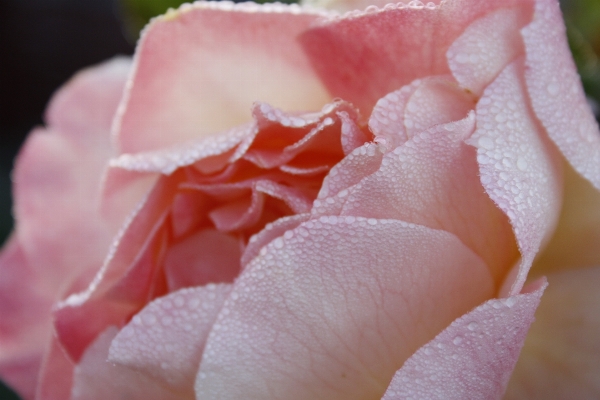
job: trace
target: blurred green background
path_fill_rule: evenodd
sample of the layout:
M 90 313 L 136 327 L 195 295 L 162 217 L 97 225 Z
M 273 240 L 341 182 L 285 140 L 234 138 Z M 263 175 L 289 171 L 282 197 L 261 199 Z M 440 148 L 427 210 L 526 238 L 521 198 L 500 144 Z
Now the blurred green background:
M 43 112 L 52 93 L 76 71 L 86 66 L 94 64 L 118 54 L 132 54 L 139 31 L 151 17 L 163 13 L 170 7 L 174 8 L 185 2 L 181 0 L 0 0 L 0 240 L 1 244 L 8 236 L 14 223 L 11 216 L 10 177 L 14 158 L 26 135 L 34 126 L 41 125 Z M 598 119 L 600 111 L 600 0 L 560 0 L 567 26 L 569 42 L 587 94 Z M 0 382 L 0 400 L 15 400 L 19 398 Z

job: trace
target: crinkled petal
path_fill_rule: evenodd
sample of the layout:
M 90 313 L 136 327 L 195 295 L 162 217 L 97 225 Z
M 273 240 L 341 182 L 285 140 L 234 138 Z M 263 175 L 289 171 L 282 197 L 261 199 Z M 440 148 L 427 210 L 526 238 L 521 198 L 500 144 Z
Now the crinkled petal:
M 241 245 L 239 240 L 225 233 L 212 229 L 203 229 L 179 242 L 172 244 L 165 255 L 164 270 L 166 277 L 169 292 L 188 287 L 201 286 L 211 282 L 231 282 L 236 278 L 240 270 Z
M 478 124 L 475 133 L 467 142 L 476 147 L 482 185 L 489 196 L 508 217 L 512 225 L 522 257 L 515 274 L 508 276 L 502 295 L 519 293 L 534 258 L 544 243 L 554 231 L 560 213 L 562 194 L 562 162 L 558 153 L 548 139 L 530 109 L 522 77 L 525 69 L 522 59 L 518 59 L 505 68 L 492 84 L 487 87 L 477 106 L 476 111 Z
M 591 399 L 600 398 L 600 316 L 600 266 L 548 274 L 549 285 L 542 299 L 524 346 L 508 386 L 505 399 Z
M 522 39 L 518 30 L 531 20 L 532 8 L 527 3 L 514 8 L 497 10 L 474 21 L 465 30 L 450 47 L 447 53 L 448 64 L 454 76 L 461 86 L 480 96 L 487 85 L 491 83 L 495 78 L 513 59 L 524 54 L 524 48 Z
M 196 383 L 196 397 L 202 398 L 236 399 L 243 398 L 269 398 L 304 399 L 308 398 L 345 399 L 372 398 L 382 395 L 395 372 L 412 353 L 456 318 L 493 294 L 493 284 L 485 264 L 453 235 L 398 221 L 326 216 L 307 222 L 267 245 L 264 253 L 255 258 L 236 281 L 232 293 L 224 305 L 207 342 Z
M 565 29 L 559 4 L 556 0 L 536 0 L 533 21 L 522 30 L 526 51 L 526 62 L 525 79 L 534 111 L 551 138 L 574 168 L 600 190 L 600 133 L 597 122 L 588 104 L 566 40 Z
M 194 398 L 194 380 L 200 361 L 205 342 L 216 318 L 226 298 L 232 289 L 230 284 L 211 285 L 206 286 L 184 289 L 171 293 L 152 302 L 133 318 L 131 322 L 123 328 L 113 340 L 109 352 L 109 361 L 141 371 L 162 381 L 165 386 L 171 387 L 173 391 L 187 394 L 189 398 Z
M 300 39 L 313 65 L 332 95 L 354 103 L 364 113 L 369 113 L 378 99 L 420 77 L 446 74 L 450 72 L 446 59 L 446 52 L 452 43 L 472 21 L 499 8 L 522 6 L 524 0 L 492 0 L 482 1 L 457 0 L 443 2 L 437 6 L 430 7 L 418 2 L 391 4 L 378 11 L 369 8 L 366 12 L 351 13 L 341 18 L 333 18 L 303 33 Z
M 184 394 L 174 392 L 152 377 L 123 366 L 113 364 L 107 360 L 110 344 L 119 331 L 116 327 L 112 326 L 104 330 L 86 350 L 80 362 L 74 370 L 73 375 L 73 382 L 70 400 L 91 400 L 124 399 L 160 400 L 171 399 L 175 400 L 192 399 Z
M 534 319 L 534 314 L 546 286 L 545 281 L 539 281 L 524 293 L 507 298 L 490 300 L 456 320 L 433 340 L 418 350 L 395 375 L 382 400 L 434 399 L 445 400 L 479 399 L 486 400 L 501 399 L 524 342 L 529 328 Z
M 236 6 L 231 3 L 198 2 L 179 8 L 153 20 L 143 33 L 135 59 L 133 81 L 121 106 L 120 117 L 115 127 L 121 153 L 131 153 L 153 150 L 201 136 L 222 131 L 251 120 L 251 106 L 254 101 L 265 101 L 289 111 L 319 110 L 330 98 L 314 73 L 295 38 L 323 13 L 308 11 L 298 6 L 245 4 Z
M 144 304 L 156 295 L 156 278 L 162 276 L 159 270 L 161 259 L 164 255 L 167 232 L 164 228 L 180 175 L 162 178 L 147 199 L 133 215 L 113 244 L 106 261 L 86 290 L 72 295 L 60 303 L 54 314 L 57 333 L 66 351 L 73 360 L 78 361 L 86 347 L 93 341 L 96 336 L 110 325 L 120 325 Z

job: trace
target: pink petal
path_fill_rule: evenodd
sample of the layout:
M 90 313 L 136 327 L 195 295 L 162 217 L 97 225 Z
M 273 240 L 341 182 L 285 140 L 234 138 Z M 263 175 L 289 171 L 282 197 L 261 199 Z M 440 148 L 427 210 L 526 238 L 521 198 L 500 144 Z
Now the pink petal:
M 423 79 L 411 96 L 408 101 L 402 117 L 402 121 L 406 130 L 406 135 L 410 138 L 436 125 L 460 120 L 466 117 L 470 110 L 474 107 L 475 99 L 470 94 L 456 86 L 456 82 L 449 76 L 443 76 L 439 77 L 430 77 Z
M 241 245 L 239 240 L 227 234 L 211 229 L 204 229 L 169 247 L 165 256 L 164 268 L 169 292 L 187 287 L 200 286 L 212 282 L 231 282 L 239 275 L 240 267 Z
M 461 86 L 468 89 L 479 97 L 487 85 L 491 83 L 500 72 L 515 58 L 524 54 L 524 48 L 522 39 L 518 30 L 531 20 L 532 8 L 529 4 L 525 3 L 518 7 L 507 9 L 501 9 L 490 13 L 471 23 L 449 48 L 447 53 L 448 63 L 452 73 Z
M 73 360 L 78 361 L 86 347 L 109 325 L 120 325 L 153 296 L 156 289 L 156 280 L 161 276 L 159 271 L 161 252 L 168 235 L 164 228 L 176 188 L 181 179 L 181 175 L 177 174 L 169 177 L 162 178 L 138 211 L 134 215 L 114 242 L 108 258 L 86 291 L 72 295 L 60 303 L 54 314 L 57 333 L 66 351 Z
M 42 356 L 45 351 L 45 347 L 50 338 L 50 313 L 55 293 L 46 293 L 44 282 L 39 280 L 34 270 L 28 264 L 23 251 L 14 236 L 5 245 L 0 256 L 0 320 L 0 374 L 5 382 L 11 386 L 25 399 L 33 399 Z
M 451 234 L 397 221 L 329 216 L 307 222 L 267 245 L 265 252 L 250 263 L 238 279 L 215 324 L 207 342 L 196 383 L 196 397 L 202 398 L 236 399 L 243 398 L 306 398 L 349 399 L 381 396 L 395 372 L 409 355 L 453 320 L 492 294 L 493 285 L 485 264 Z
M 363 13 L 353 13 L 343 18 L 332 19 L 303 33 L 300 39 L 313 65 L 332 95 L 349 101 L 359 107 L 362 112 L 369 113 L 378 99 L 420 77 L 446 74 L 450 72 L 445 55 L 452 42 L 459 36 L 472 21 L 494 10 L 523 4 L 523 0 L 495 0 L 479 1 L 457 0 L 445 2 L 432 8 L 412 3 L 385 6 L 381 11 L 369 10 Z
M 152 150 L 224 130 L 251 120 L 250 107 L 255 100 L 265 101 L 289 111 L 318 110 L 329 98 L 294 38 L 308 27 L 320 14 L 308 12 L 298 6 L 270 5 L 234 5 L 228 3 L 197 2 L 180 8 L 154 20 L 145 30 L 138 46 L 132 84 L 121 107 L 121 119 L 116 127 L 121 152 L 130 153 Z
M 600 353 L 600 292 L 598 288 L 600 284 L 600 268 L 596 266 L 591 268 L 574 269 L 548 275 L 549 286 L 535 315 L 536 319 L 533 323 L 507 389 L 506 399 L 594 399 L 600 397 L 600 363 L 598 357 Z
M 97 66 L 85 69 L 79 72 L 54 95 L 45 115 L 46 123 L 61 134 L 66 136 L 76 144 L 89 148 L 93 147 L 96 151 L 87 154 L 86 161 L 99 156 L 104 156 L 103 161 L 112 153 L 108 137 L 116 110 L 122 96 L 125 83 L 131 68 L 131 59 L 124 57 L 117 57 Z
M 180 290 L 153 301 L 134 317 L 132 321 L 119 332 L 112 342 L 109 352 L 109 361 L 141 371 L 162 381 L 164 385 L 170 387 L 175 391 L 188 394 L 191 399 L 194 395 L 194 380 L 200 361 L 205 342 L 216 318 L 224 302 L 231 290 L 231 285 L 224 284 L 218 285 L 211 285 Z
M 298 214 L 296 215 L 280 218 L 273 222 L 268 224 L 259 232 L 250 238 L 248 244 L 241 257 L 241 264 L 243 269 L 253 258 L 259 255 L 259 254 L 266 245 L 276 238 L 285 234 L 286 232 L 296 228 L 301 223 L 306 221 L 310 218 L 310 214 Z
M 354 186 L 348 188 L 344 197 L 337 196 L 325 200 L 341 204 L 340 215 L 350 215 L 384 219 L 396 219 L 450 232 L 454 234 L 486 262 L 496 282 L 500 282 L 506 273 L 506 266 L 513 264 L 518 255 L 510 225 L 506 217 L 482 190 L 479 178 L 475 150 L 463 142 L 475 129 L 474 112 L 467 117 L 457 122 L 436 126 L 414 137 L 393 151 L 385 155 L 378 171 L 366 177 Z
M 562 168 L 560 156 L 546 137 L 530 110 L 522 77 L 525 69 L 521 58 L 507 66 L 493 83 L 488 86 L 477 105 L 477 130 L 467 142 L 477 148 L 477 154 L 482 184 L 489 196 L 508 217 L 512 225 L 522 257 L 515 276 L 511 276 L 506 282 L 502 295 L 518 293 L 523 285 L 532 262 L 542 245 L 553 232 L 560 212 L 562 193 Z
M 501 399 L 526 337 L 528 329 L 534 319 L 534 313 L 547 284 L 542 280 L 533 285 L 526 293 L 500 300 L 496 299 L 490 300 L 456 320 L 433 340 L 418 350 L 395 375 L 382 400 L 409 399 L 438 399 L 448 400 L 471 399 Z
M 574 168 L 594 185 L 598 190 L 600 188 L 600 134 L 597 123 L 588 105 L 566 40 L 564 24 L 558 2 L 554 0 L 536 0 L 533 22 L 522 30 L 526 51 L 526 64 L 525 79 L 534 111 L 551 138 Z
M 54 337 L 47 347 L 39 377 L 37 386 L 35 399 L 46 400 L 70 400 L 70 391 L 71 389 L 74 365 L 62 348 L 58 340 Z
M 95 400 L 118 399 L 142 399 L 146 400 L 185 399 L 192 399 L 184 394 L 172 391 L 153 378 L 123 366 L 113 364 L 107 361 L 110 343 L 119 331 L 114 327 L 109 327 L 101 333 L 98 337 L 86 350 L 80 362 L 75 369 L 73 375 L 73 383 L 70 400 Z

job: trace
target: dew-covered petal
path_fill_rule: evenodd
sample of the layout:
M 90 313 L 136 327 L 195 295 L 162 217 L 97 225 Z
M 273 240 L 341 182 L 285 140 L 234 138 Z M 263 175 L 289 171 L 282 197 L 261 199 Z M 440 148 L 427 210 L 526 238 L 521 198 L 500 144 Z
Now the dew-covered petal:
M 464 139 L 470 136 L 475 128 L 475 116 L 472 112 L 467 118 L 456 122 L 436 126 L 416 136 L 384 156 L 378 171 L 366 177 L 354 186 L 347 189 L 347 195 L 343 197 L 336 196 L 332 199 L 341 206 L 339 215 L 350 215 L 384 219 L 396 219 L 450 232 L 458 236 L 462 241 L 485 261 L 499 286 L 506 272 L 507 265 L 512 265 L 519 255 L 508 220 L 482 189 L 480 181 L 475 149 L 465 144 Z M 327 203 L 327 199 L 320 201 Z
M 191 5 L 185 5 L 154 20 L 144 31 L 137 50 L 132 84 L 121 107 L 119 122 L 116 126 L 120 151 L 126 153 L 154 150 L 176 143 L 222 131 L 251 120 L 251 106 L 254 101 L 265 101 L 289 111 L 317 110 L 330 99 L 314 73 L 295 38 L 323 13 L 309 12 L 297 6 L 243 4 L 198 2 Z
M 219 282 L 232 282 L 239 273 L 240 268 L 241 245 L 239 240 L 232 236 L 213 229 L 203 229 L 177 243 L 173 243 L 168 249 L 165 257 L 164 268 L 169 292 L 188 287 L 199 286 Z
M 150 303 L 139 313 L 117 335 L 112 342 L 109 352 L 109 361 L 141 371 L 163 381 L 163 385 L 171 387 L 175 391 L 187 394 L 190 399 L 194 397 L 194 380 L 200 361 L 205 342 L 215 319 L 231 289 L 231 284 L 210 285 L 185 289 L 173 292 Z
M 151 376 L 145 375 L 126 367 L 112 363 L 107 360 L 110 344 L 119 331 L 116 327 L 112 326 L 105 329 L 86 350 L 80 362 L 73 371 L 73 382 L 70 399 L 75 400 L 135 399 L 160 400 L 168 399 L 181 400 L 190 400 L 194 398 L 181 393 L 174 392 Z
M 533 109 L 552 140 L 575 169 L 600 191 L 600 133 L 597 122 L 588 104 L 566 39 L 565 28 L 558 2 L 554 0 L 536 0 L 533 21 L 522 30 L 526 51 L 526 59 L 525 80 Z
M 165 245 L 168 238 L 166 227 L 166 221 L 176 188 L 180 180 L 178 175 L 162 178 L 145 201 L 133 215 L 115 240 L 104 264 L 86 290 L 73 294 L 59 304 L 54 313 L 57 334 L 70 357 L 77 361 L 85 349 L 97 335 L 109 325 L 119 325 L 156 294 L 157 286 L 166 283 L 156 279 L 163 276 L 158 269 L 164 256 Z
M 522 0 L 494 0 L 482 1 L 456 0 L 444 2 L 438 6 L 428 7 L 419 2 L 411 2 L 407 5 L 391 4 L 380 10 L 370 8 L 363 12 L 350 13 L 342 18 L 332 18 L 302 34 L 300 40 L 317 72 L 333 96 L 340 97 L 355 104 L 364 114 L 369 113 L 379 98 L 421 77 L 451 73 L 446 58 L 446 52 L 452 43 L 472 21 L 496 9 L 524 5 Z
M 518 30 L 531 20 L 532 8 L 530 4 L 524 3 L 518 7 L 497 10 L 471 23 L 449 48 L 447 53 L 448 63 L 452 73 L 461 86 L 468 89 L 479 97 L 487 85 L 515 58 L 524 54 L 524 45 Z
M 522 79 L 525 67 L 521 58 L 507 66 L 491 85 L 487 87 L 476 108 L 478 127 L 468 143 L 476 147 L 482 185 L 489 196 L 508 217 L 512 225 L 522 257 L 515 276 L 511 275 L 505 285 L 502 295 L 518 293 L 524 283 L 531 264 L 544 242 L 548 240 L 556 225 L 560 213 L 562 194 L 562 166 L 560 157 L 533 115 L 529 105 Z
M 409 98 L 403 113 L 402 122 L 406 130 L 407 137 L 411 138 L 417 134 L 437 125 L 460 120 L 466 117 L 470 110 L 472 110 L 475 104 L 475 100 L 470 93 L 460 88 L 452 78 L 448 76 L 442 77 L 431 77 L 423 79 Z
M 600 302 L 600 267 L 591 267 L 548 274 L 549 285 L 542 299 L 524 346 L 508 386 L 505 398 L 509 400 L 526 398 L 537 399 L 592 399 L 600 397 L 600 361 L 598 357 L 600 353 Z
M 534 314 L 546 285 L 542 280 L 528 288 L 526 292 L 503 299 L 489 300 L 455 321 L 432 341 L 428 343 L 411 356 L 395 375 L 382 400 L 419 399 L 459 400 L 466 399 L 484 399 L 488 400 L 501 399 L 524 342 L 529 328 L 534 319 Z
M 453 320 L 492 295 L 493 284 L 485 264 L 452 234 L 392 220 L 325 216 L 304 223 L 268 244 L 264 253 L 254 258 L 234 284 L 234 288 L 219 315 L 207 342 L 196 383 L 197 398 L 239 399 L 244 398 L 333 399 L 374 398 L 383 394 L 394 373 L 416 349 L 432 338 Z
M 258 255 L 267 244 L 276 238 L 285 234 L 295 228 L 301 223 L 310 219 L 310 214 L 299 214 L 280 218 L 271 223 L 267 224 L 261 231 L 251 237 L 241 257 L 241 264 L 243 269 L 254 257 Z M 288 237 L 291 233 L 287 233 Z

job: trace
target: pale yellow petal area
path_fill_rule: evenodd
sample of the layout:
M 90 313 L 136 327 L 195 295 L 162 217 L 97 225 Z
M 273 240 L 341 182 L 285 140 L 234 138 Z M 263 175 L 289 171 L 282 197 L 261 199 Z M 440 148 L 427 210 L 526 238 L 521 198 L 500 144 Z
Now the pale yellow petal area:
M 535 315 L 536 320 L 531 327 L 520 357 L 508 386 L 505 399 L 542 399 L 546 400 L 559 399 L 600 399 L 600 289 L 600 267 L 589 267 L 548 274 L 549 285 L 542 298 L 541 303 Z
M 530 272 L 530 279 L 566 269 L 600 265 L 600 193 L 585 179 L 575 172 L 571 166 L 565 163 L 565 170 L 564 202 L 558 224 L 555 233 L 543 251 L 536 260 Z

